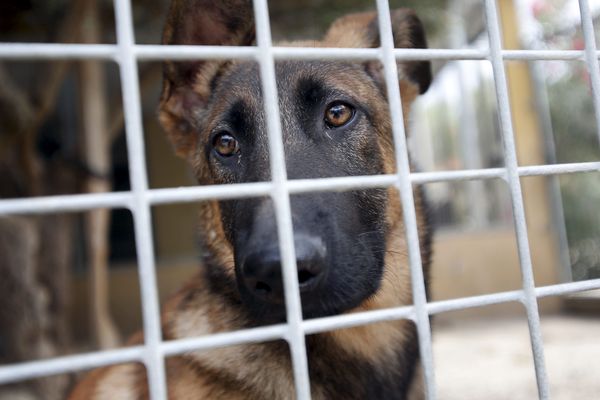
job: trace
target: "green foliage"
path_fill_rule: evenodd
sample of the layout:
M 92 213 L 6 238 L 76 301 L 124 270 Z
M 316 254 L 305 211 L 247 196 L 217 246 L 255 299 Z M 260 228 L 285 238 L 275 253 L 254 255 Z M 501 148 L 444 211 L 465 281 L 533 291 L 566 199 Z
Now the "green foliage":
M 592 99 L 589 86 L 585 80 L 585 76 L 581 66 L 577 66 L 573 73 L 553 84 L 549 88 L 550 107 L 556 144 L 557 161 L 561 163 L 591 161 L 597 161 L 600 157 L 600 150 L 598 144 L 598 137 Z
M 556 145 L 557 161 L 561 163 L 595 161 L 600 160 L 600 148 L 598 142 L 597 126 L 594 116 L 593 104 L 587 79 L 582 66 L 571 68 L 571 73 L 548 87 L 553 128 Z M 565 220 L 574 279 L 578 280 L 596 278 L 600 277 L 600 180 L 597 173 L 566 175 L 560 178 L 560 185 L 563 201 Z

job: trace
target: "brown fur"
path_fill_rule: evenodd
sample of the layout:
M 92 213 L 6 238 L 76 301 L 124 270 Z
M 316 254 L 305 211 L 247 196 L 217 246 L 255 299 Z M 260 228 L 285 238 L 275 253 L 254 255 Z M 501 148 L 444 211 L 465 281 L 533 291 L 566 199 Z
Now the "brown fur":
M 169 399 L 293 399 L 294 387 L 287 345 L 282 341 L 268 343 L 242 345 L 187 353 L 167 360 Z M 411 321 L 399 320 L 328 332 L 306 337 L 311 367 L 311 389 L 313 399 L 352 398 L 364 390 L 353 383 L 352 376 L 360 377 L 362 363 L 373 365 L 383 373 L 397 362 L 397 349 L 415 344 L 415 329 Z M 204 156 L 196 150 L 200 138 L 210 131 L 211 115 L 196 115 L 209 100 L 212 79 L 233 66 L 235 62 L 200 61 L 187 63 L 166 63 L 164 88 L 160 108 L 160 119 L 178 154 L 188 159 L 201 184 L 216 183 L 211 181 Z M 241 309 L 239 295 L 233 290 L 224 297 L 214 295 L 203 273 L 199 274 L 165 305 L 163 312 L 163 330 L 165 340 L 199 336 L 251 327 L 255 324 Z M 253 40 L 253 29 L 244 16 L 251 12 L 248 1 L 234 0 L 213 3 L 202 0 L 174 0 L 164 33 L 164 43 L 197 43 L 192 27 L 182 22 L 182 14 L 193 13 L 211 34 L 201 33 L 204 38 L 203 44 L 250 45 Z M 386 250 L 384 275 L 379 290 L 350 312 L 365 311 L 412 304 L 412 294 L 400 199 L 396 189 L 388 189 Z M 148 397 L 143 366 L 131 364 L 105 368 L 92 372 L 79 385 L 69 399 L 140 399 Z M 348 69 L 345 73 L 326 77 L 334 85 L 345 87 L 371 107 L 376 119 L 377 139 L 385 173 L 395 173 L 395 166 L 388 105 L 385 99 L 385 90 L 372 83 L 362 85 L 353 75 L 353 69 Z M 374 47 L 379 44 L 374 12 L 346 16 L 335 22 L 321 42 L 298 42 L 291 45 L 326 47 Z M 220 261 L 225 276 L 233 277 L 235 273 L 232 244 L 226 238 L 217 200 L 203 203 L 200 209 L 200 226 L 207 252 Z M 399 63 L 400 82 L 405 122 L 410 110 L 410 105 L 422 89 L 421 83 L 428 78 L 421 62 Z M 416 17 L 409 10 L 397 10 L 392 13 L 395 40 L 398 47 L 414 47 Z M 423 246 L 423 260 L 426 276 L 429 262 L 429 235 L 426 214 L 420 191 L 415 191 L 419 230 Z M 407 391 L 411 399 L 421 398 L 419 371 L 412 365 L 406 366 L 415 376 Z M 228 22 L 222 25 L 206 18 L 199 4 L 210 8 L 215 20 Z M 374 61 L 365 65 L 376 76 L 381 73 L 381 66 Z M 225 106 L 227 99 L 217 97 L 213 110 L 220 110 L 220 101 Z M 229 17 L 227 10 L 239 9 L 238 18 Z M 232 32 L 220 31 L 226 24 L 237 28 Z M 209 121 L 207 126 L 195 126 L 198 120 Z M 247 102 L 256 102 L 257 98 L 247 95 Z M 417 28 L 417 41 L 424 41 Z

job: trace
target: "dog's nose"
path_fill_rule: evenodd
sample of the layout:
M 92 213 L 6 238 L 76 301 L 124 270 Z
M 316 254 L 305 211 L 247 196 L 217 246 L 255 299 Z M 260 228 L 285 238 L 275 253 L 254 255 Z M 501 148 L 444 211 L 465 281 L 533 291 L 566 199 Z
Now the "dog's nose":
M 247 289 L 256 296 L 267 302 L 274 303 L 282 303 L 284 299 L 280 253 L 276 244 L 265 249 L 257 249 L 246 257 L 242 267 L 243 281 Z M 315 290 L 323 280 L 326 270 L 326 248 L 320 238 L 304 235 L 300 235 L 295 238 L 295 247 L 298 279 L 300 292 L 304 294 Z

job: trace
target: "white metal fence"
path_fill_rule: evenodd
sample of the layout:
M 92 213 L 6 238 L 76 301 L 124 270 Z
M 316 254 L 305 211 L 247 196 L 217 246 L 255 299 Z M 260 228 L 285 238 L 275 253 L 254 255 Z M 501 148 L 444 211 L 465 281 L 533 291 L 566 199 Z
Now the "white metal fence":
M 377 0 L 382 47 L 374 49 L 289 48 L 272 46 L 266 0 L 254 0 L 257 37 L 257 47 L 173 46 L 135 45 L 130 0 L 115 0 L 117 45 L 39 44 L 9 43 L 0 44 L 0 59 L 94 59 L 113 60 L 119 64 L 123 92 L 130 174 L 132 189 L 128 192 L 70 195 L 0 201 L 0 215 L 46 213 L 124 207 L 133 212 L 142 298 L 145 344 L 116 350 L 89 353 L 10 365 L 0 366 L 0 384 L 126 362 L 142 362 L 146 367 L 152 400 L 167 399 L 164 357 L 188 351 L 285 338 L 291 349 L 297 397 L 302 400 L 311 398 L 304 337 L 308 334 L 395 319 L 411 319 L 416 323 L 428 399 L 436 399 L 429 316 L 444 312 L 507 302 L 521 302 L 526 309 L 540 400 L 549 398 L 537 298 L 600 288 L 600 279 L 540 287 L 535 288 L 520 181 L 520 177 L 586 172 L 600 172 L 600 162 L 596 162 L 518 167 L 504 66 L 504 60 L 586 60 L 590 72 L 596 118 L 600 122 L 600 70 L 588 0 L 579 0 L 586 51 L 546 51 L 502 50 L 496 0 L 484 0 L 490 51 L 431 49 L 394 49 L 388 0 Z M 270 195 L 275 204 L 283 266 L 288 321 L 283 324 L 179 340 L 163 341 L 161 335 L 150 212 L 151 205 L 249 197 Z M 148 189 L 138 82 L 137 60 L 160 60 L 165 59 L 212 59 L 235 58 L 259 61 L 264 94 L 270 145 L 272 182 L 169 189 Z M 413 305 L 303 321 L 302 317 L 295 262 L 289 198 L 290 194 L 312 191 L 330 191 L 395 186 L 401 194 L 408 245 L 413 291 Z M 287 181 L 281 133 L 274 68 L 276 59 L 373 59 L 383 62 L 389 97 L 398 174 L 394 175 L 331 178 Z M 428 303 L 425 294 L 412 187 L 421 183 L 496 178 L 505 179 L 510 189 L 522 279 L 521 290 Z M 488 60 L 492 63 L 504 148 L 505 168 L 417 173 L 410 173 L 403 120 L 396 61 L 425 59 L 468 60 Z

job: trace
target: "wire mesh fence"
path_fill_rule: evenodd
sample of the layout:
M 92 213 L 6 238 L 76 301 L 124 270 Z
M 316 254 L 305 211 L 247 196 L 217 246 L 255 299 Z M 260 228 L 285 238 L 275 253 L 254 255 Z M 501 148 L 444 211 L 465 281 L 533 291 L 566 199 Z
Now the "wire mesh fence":
M 412 319 L 417 327 L 427 398 L 436 399 L 429 316 L 445 312 L 508 302 L 521 302 L 526 310 L 540 400 L 549 398 L 537 298 L 600 288 L 600 279 L 538 287 L 534 281 L 520 177 L 539 176 L 600 171 L 600 162 L 590 162 L 520 167 L 517 162 L 504 61 L 509 60 L 585 60 L 590 73 L 596 117 L 600 121 L 600 70 L 588 0 L 579 0 L 586 50 L 503 50 L 495 0 L 484 0 L 489 50 L 394 49 L 388 0 L 377 0 L 381 46 L 375 49 L 339 49 L 296 47 L 276 47 L 271 43 L 267 0 L 253 0 L 258 43 L 254 47 L 182 46 L 139 45 L 135 43 L 130 0 L 115 0 L 117 45 L 46 44 L 0 43 L 0 59 L 102 59 L 115 61 L 120 69 L 130 171 L 131 191 L 122 192 L 69 195 L 21 199 L 0 200 L 0 215 L 50 213 L 60 211 L 78 211 L 99 208 L 127 208 L 133 213 L 134 219 L 145 338 L 144 345 L 9 365 L 0 366 L 0 384 L 125 362 L 142 362 L 147 370 L 151 399 L 166 399 L 165 357 L 189 351 L 279 339 L 285 339 L 290 345 L 297 399 L 310 399 L 310 383 L 304 338 L 309 334 L 397 319 Z M 162 340 L 150 212 L 153 205 L 270 195 L 275 206 L 286 297 L 287 323 L 201 337 L 168 341 Z M 272 180 L 267 182 L 183 188 L 149 189 L 144 148 L 137 63 L 142 60 L 230 59 L 253 60 L 259 62 L 270 145 Z M 408 246 L 413 293 L 413 305 L 381 310 L 307 320 L 302 320 L 290 206 L 290 194 L 318 191 L 336 191 L 377 187 L 395 187 L 400 192 Z M 283 59 L 379 60 L 384 67 L 396 155 L 397 174 L 315 179 L 287 180 L 276 89 L 274 62 Z M 522 279 L 522 290 L 433 302 L 427 301 L 422 268 L 412 185 L 427 183 L 484 179 L 501 179 L 507 182 L 510 192 Z M 410 171 L 396 60 L 487 60 L 492 64 L 503 144 L 505 167 L 484 169 L 419 173 Z

